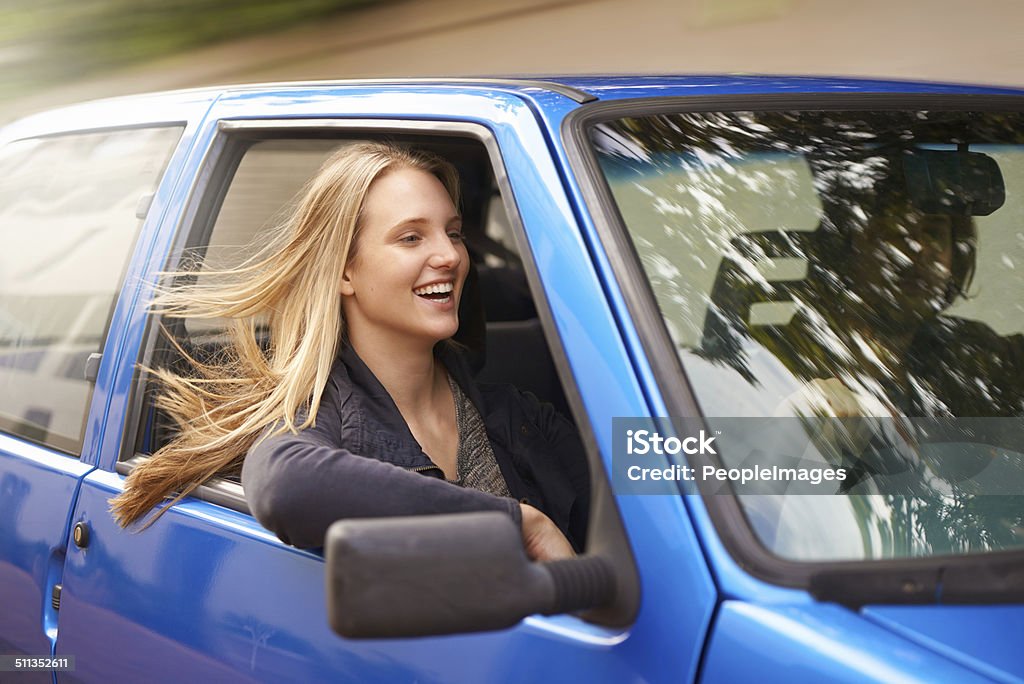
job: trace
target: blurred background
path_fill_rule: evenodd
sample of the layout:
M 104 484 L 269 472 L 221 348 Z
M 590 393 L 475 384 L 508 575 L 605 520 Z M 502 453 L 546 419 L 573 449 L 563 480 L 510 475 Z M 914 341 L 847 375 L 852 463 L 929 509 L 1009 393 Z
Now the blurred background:
M 1024 86 L 1024 3 L 1019 0 L 589 0 L 0 0 L 0 124 L 36 110 L 98 97 L 206 85 L 260 81 L 412 76 L 589 73 L 711 73 L 732 72 L 880 76 Z

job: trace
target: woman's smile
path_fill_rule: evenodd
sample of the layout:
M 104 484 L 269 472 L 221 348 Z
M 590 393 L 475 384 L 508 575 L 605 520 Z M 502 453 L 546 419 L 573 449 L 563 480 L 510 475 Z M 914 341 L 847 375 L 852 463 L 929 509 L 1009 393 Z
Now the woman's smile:
M 436 304 L 449 304 L 452 300 L 452 294 L 454 286 L 452 281 L 445 281 L 431 284 L 416 288 L 412 291 L 418 296 Z

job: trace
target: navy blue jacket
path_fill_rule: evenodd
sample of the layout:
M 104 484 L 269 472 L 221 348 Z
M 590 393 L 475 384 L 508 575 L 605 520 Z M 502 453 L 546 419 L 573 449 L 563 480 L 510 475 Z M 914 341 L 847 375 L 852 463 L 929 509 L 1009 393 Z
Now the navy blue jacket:
M 578 551 L 583 547 L 589 503 L 589 478 L 583 446 L 573 425 L 551 407 L 509 385 L 476 385 L 462 356 L 445 345 L 439 345 L 439 358 L 483 417 L 496 460 L 513 497 L 505 498 L 447 483 L 442 472 L 421 449 L 389 394 L 351 347 L 345 344 L 332 369 L 313 428 L 266 438 L 251 449 L 244 462 L 242 480 L 252 514 L 286 543 L 303 548 L 321 547 L 328 526 L 338 519 L 417 515 L 494 510 L 506 512 L 520 525 L 519 500 L 534 505 L 550 517 Z

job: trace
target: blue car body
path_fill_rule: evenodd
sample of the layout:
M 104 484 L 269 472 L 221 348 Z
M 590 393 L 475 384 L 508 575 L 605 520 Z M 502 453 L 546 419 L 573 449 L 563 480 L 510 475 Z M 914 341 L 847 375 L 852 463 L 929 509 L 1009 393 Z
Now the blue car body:
M 761 580 L 726 548 L 701 496 L 617 496 L 616 503 L 634 558 L 640 593 L 635 619 L 626 627 L 605 627 L 571 615 L 529 617 L 513 629 L 490 633 L 411 639 L 350 641 L 333 634 L 325 618 L 324 559 L 320 554 L 286 546 L 245 512 L 190 496 L 144 532 L 124 531 L 112 519 L 107 501 L 124 489 L 120 467 L 147 323 L 146 296 L 171 253 L 196 183 L 225 130 L 240 122 L 264 122 L 285 127 L 309 120 L 357 121 L 371 129 L 396 122 L 456 122 L 486 129 L 498 148 L 546 303 L 594 443 L 610 469 L 613 417 L 671 414 L 609 250 L 569 151 L 566 117 L 595 103 L 625 103 L 660 98 L 724 99 L 733 109 L 827 93 L 855 99 L 865 94 L 1023 97 L 1023 92 L 962 86 L 812 78 L 710 77 L 571 78 L 557 81 L 572 90 L 535 81 L 357 82 L 264 85 L 189 91 L 89 103 L 31 117 L 0 130 L 0 142 L 68 132 L 178 122 L 185 124 L 149 206 L 112 311 L 86 419 L 80 458 L 0 432 L 0 654 L 74 655 L 75 671 L 56 673 L 56 681 L 661 681 L 718 683 L 752 681 L 1012 682 L 1024 680 L 1024 605 L 868 605 L 855 609 L 816 599 L 808 590 Z M 89 543 L 81 548 L 71 540 L 76 523 L 88 527 Z M 51 594 L 60 585 L 59 610 Z

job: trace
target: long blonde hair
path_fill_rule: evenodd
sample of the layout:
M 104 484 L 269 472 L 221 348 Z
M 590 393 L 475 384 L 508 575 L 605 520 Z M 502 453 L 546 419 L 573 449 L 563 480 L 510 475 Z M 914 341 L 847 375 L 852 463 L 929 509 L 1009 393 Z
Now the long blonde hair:
M 331 156 L 307 185 L 295 209 L 277 230 L 270 243 L 236 269 L 202 272 L 202 279 L 181 284 L 180 276 L 195 276 L 193 270 L 166 274 L 180 280 L 158 290 L 151 309 L 172 318 L 229 319 L 230 344 L 212 361 L 200 361 L 171 339 L 192 370 L 184 376 L 167 368 L 149 369 L 162 388 L 154 404 L 177 424 L 177 435 L 129 473 L 124 492 L 109 501 L 115 518 L 123 527 L 135 522 L 166 498 L 174 504 L 214 475 L 239 471 L 245 455 L 269 426 L 276 426 L 273 435 L 312 426 L 344 331 L 339 287 L 347 262 L 354 257 L 364 199 L 372 183 L 393 169 L 416 168 L 436 175 L 458 207 L 458 175 L 451 164 L 434 155 L 385 143 L 350 143 Z M 268 322 L 269 350 L 262 350 L 258 337 L 261 321 Z M 146 523 L 146 527 L 167 510 L 166 506 Z

